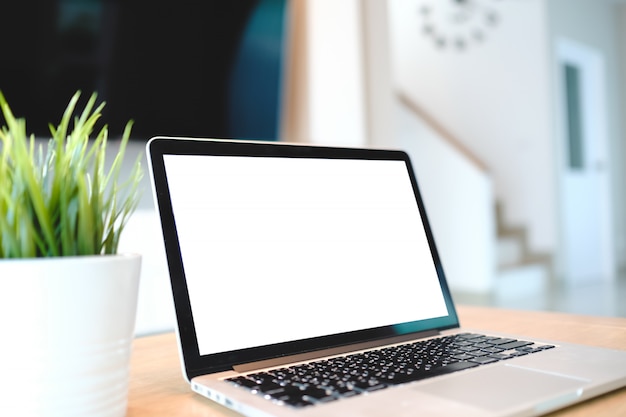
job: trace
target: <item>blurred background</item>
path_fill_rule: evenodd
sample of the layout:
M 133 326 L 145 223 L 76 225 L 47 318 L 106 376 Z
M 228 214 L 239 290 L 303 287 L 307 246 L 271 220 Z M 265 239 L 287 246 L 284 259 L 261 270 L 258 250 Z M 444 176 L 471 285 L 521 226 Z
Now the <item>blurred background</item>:
M 626 88 L 626 0 L 258 0 L 224 1 L 54 0 L 3 2 L 3 56 L 0 68 L 0 87 L 17 115 L 27 117 L 29 130 L 45 140 L 48 122 L 57 120 L 74 90 L 96 91 L 107 104 L 104 116 L 113 135 L 131 118 L 135 121 L 131 154 L 140 154 L 150 136 L 163 135 L 278 140 L 292 142 L 405 149 L 411 156 L 451 289 L 457 302 L 525 309 L 554 310 L 583 314 L 626 316 L 626 239 L 626 133 L 624 123 Z M 144 254 L 137 327 L 140 335 L 173 328 L 173 313 L 159 227 L 147 176 L 143 200 L 124 237 L 123 249 Z

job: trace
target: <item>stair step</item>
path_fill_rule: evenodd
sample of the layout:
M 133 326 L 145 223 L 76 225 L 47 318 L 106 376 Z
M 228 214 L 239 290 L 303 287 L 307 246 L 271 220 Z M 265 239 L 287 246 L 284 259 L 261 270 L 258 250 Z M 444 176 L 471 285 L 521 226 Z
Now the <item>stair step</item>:
M 518 264 L 523 261 L 523 246 L 519 239 L 515 237 L 499 237 L 497 240 L 497 265 L 501 268 Z

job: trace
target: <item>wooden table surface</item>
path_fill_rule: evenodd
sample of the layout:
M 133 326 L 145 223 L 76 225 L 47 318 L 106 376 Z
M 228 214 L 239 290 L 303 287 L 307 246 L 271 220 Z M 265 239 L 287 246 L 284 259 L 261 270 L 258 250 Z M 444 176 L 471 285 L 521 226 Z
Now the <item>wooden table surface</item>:
M 210 417 L 241 416 L 192 392 L 183 378 L 174 333 L 137 338 L 134 342 L 131 363 L 131 371 L 127 417 L 156 417 L 163 416 Z M 459 306 L 458 311 L 462 327 L 498 332 L 511 333 L 532 338 L 540 338 L 626 350 L 626 318 L 594 317 L 545 312 L 518 311 L 469 306 Z M 581 417 L 585 416 L 620 417 L 626 416 L 626 387 L 586 402 L 559 411 L 549 415 L 553 417 Z

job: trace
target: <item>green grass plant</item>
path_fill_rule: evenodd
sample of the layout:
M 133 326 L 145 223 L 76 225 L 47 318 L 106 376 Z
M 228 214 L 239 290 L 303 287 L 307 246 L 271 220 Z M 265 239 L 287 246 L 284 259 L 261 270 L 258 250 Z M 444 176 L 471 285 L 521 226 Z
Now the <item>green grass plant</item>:
M 80 91 L 72 96 L 58 126 L 49 125 L 51 137 L 46 146 L 36 143 L 34 135 L 28 135 L 25 119 L 14 116 L 4 96 L 0 93 L 0 108 L 6 124 L 0 128 L 0 258 L 23 258 L 116 254 L 121 233 L 139 201 L 138 185 L 143 174 L 139 158 L 135 162 L 129 178 L 120 179 L 121 168 L 133 122 L 128 122 L 124 130 L 117 153 L 112 163 L 107 165 L 106 157 L 108 125 L 94 132 L 97 121 L 101 118 L 104 102 L 97 104 L 97 94 L 92 94 L 82 111 L 77 111 Z

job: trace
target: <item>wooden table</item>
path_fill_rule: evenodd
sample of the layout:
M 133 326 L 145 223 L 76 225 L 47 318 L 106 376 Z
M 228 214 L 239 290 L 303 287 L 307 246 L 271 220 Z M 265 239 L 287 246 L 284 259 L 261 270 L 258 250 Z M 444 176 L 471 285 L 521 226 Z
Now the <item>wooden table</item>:
M 135 340 L 131 362 L 131 375 L 129 392 L 128 417 L 156 417 L 163 416 L 210 417 L 241 416 L 200 396 L 191 392 L 187 383 L 183 380 L 174 333 L 161 335 L 144 337 Z M 626 350 L 626 318 L 590 317 L 548 312 L 515 311 L 480 307 L 460 306 L 458 310 L 461 322 L 464 327 L 496 332 L 513 333 L 531 338 L 542 338 Z M 605 417 L 618 416 L 626 416 L 626 387 L 592 400 L 558 411 L 550 416 L 568 417 L 599 416 Z

